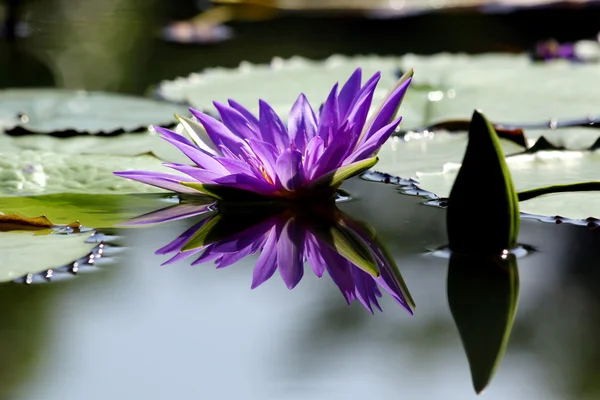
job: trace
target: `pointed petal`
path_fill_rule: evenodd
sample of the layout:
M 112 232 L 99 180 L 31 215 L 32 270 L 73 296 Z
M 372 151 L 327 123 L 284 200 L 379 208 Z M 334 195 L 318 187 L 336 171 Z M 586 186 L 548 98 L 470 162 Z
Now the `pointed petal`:
M 315 166 L 309 173 L 309 178 L 317 177 L 342 166 L 343 161 L 344 161 L 349 153 L 358 134 L 353 125 L 347 122 L 337 133 L 337 137 L 328 144 L 321 157 L 316 161 Z
M 357 139 L 359 138 L 360 134 L 363 130 L 364 125 L 367 119 L 368 114 L 372 101 L 375 89 L 379 79 L 373 79 L 367 83 L 348 112 L 347 119 L 349 122 L 353 123 L 357 130 L 356 138 L 352 143 L 351 147 L 354 148 Z
M 283 187 L 287 190 L 293 191 L 297 189 L 305 183 L 304 171 L 302 165 L 302 155 L 298 150 L 286 149 L 279 157 L 276 164 L 277 176 Z
M 212 211 L 210 207 L 215 203 L 205 204 L 192 204 L 179 204 L 165 208 L 149 213 L 133 218 L 116 226 L 134 226 L 141 225 L 156 224 L 184 219 Z
M 258 118 L 253 114 L 246 108 L 232 99 L 228 99 L 228 103 L 230 107 L 234 108 L 236 110 L 245 117 L 248 122 L 252 125 L 255 132 L 260 132 L 260 127 Z
M 374 166 L 378 161 L 378 157 L 373 157 L 371 158 L 355 162 L 341 167 L 336 170 L 327 173 L 315 179 L 315 180 L 308 184 L 307 188 L 315 188 L 321 186 L 327 186 L 334 187 L 340 184 L 345 180 L 351 177 L 359 174 Z
M 164 166 L 175 170 L 183 173 L 197 180 L 202 183 L 214 183 L 214 180 L 223 176 L 224 174 L 192 166 L 184 164 L 172 163 L 163 163 Z M 186 178 L 182 177 L 179 179 L 182 180 Z
M 197 194 L 196 191 L 185 186 L 180 183 L 184 177 L 181 176 L 163 173 L 146 171 L 122 171 L 120 172 L 114 172 L 115 175 L 164 189 L 180 193 Z
M 325 149 L 324 145 L 324 141 L 318 136 L 314 136 L 309 142 L 306 148 L 305 154 L 304 167 L 305 175 L 310 177 L 310 171 L 314 170 L 316 164 L 323 154 Z
M 212 117 L 191 108 L 190 109 L 191 113 L 195 116 L 204 127 L 207 133 L 216 146 L 222 145 L 235 153 L 239 153 L 243 147 L 248 145 L 239 137 L 238 137 L 227 128 L 224 124 Z
M 210 218 L 207 218 L 195 224 L 180 235 L 170 243 L 157 250 L 156 250 L 155 254 L 159 254 L 159 255 L 172 253 L 173 252 L 179 252 L 183 245 L 189 241 L 194 235 Z
M 253 138 L 258 139 L 260 136 L 258 132 L 254 130 L 254 126 L 237 110 L 227 105 L 214 101 L 213 103 L 220 115 L 222 123 L 233 133 L 242 139 Z
M 318 134 L 323 140 L 326 146 L 328 146 L 335 132 L 337 132 L 339 125 L 338 103 L 337 96 L 337 92 L 338 84 L 336 83 L 330 92 L 323 106 L 322 113 L 321 111 L 318 130 Z
M 232 174 L 215 180 L 215 183 L 249 191 L 259 193 L 259 194 L 270 195 L 276 191 L 276 187 L 265 181 L 245 174 Z
M 313 110 L 304 94 L 300 94 L 300 95 L 291 109 L 288 120 L 288 129 L 290 142 L 294 144 L 296 148 L 301 152 L 303 152 L 309 140 L 313 138 L 316 134 L 317 128 L 317 121 L 316 116 Z
M 394 132 L 401 121 L 401 118 L 398 119 L 383 127 L 379 131 L 374 134 L 365 142 L 361 145 L 345 160 L 343 164 L 347 165 L 356 161 L 370 157 L 377 153 L 382 146 Z
M 238 185 L 234 183 L 229 185 L 214 183 L 216 184 L 205 184 L 197 182 L 186 182 L 182 181 L 181 184 L 194 190 L 193 194 L 203 193 L 203 194 L 214 197 L 216 199 L 234 199 L 240 201 L 265 201 L 264 197 L 273 194 L 271 193 L 261 193 L 254 190 L 243 188 L 248 185 Z M 231 180 L 235 181 L 235 177 Z
M 218 172 L 228 172 L 212 155 L 197 147 L 185 137 L 177 133 L 161 127 L 155 126 L 155 130 L 161 135 L 161 138 L 174 145 L 180 150 L 193 162 L 200 167 Z
M 277 241 L 278 235 L 276 226 L 273 226 L 267 236 L 266 242 L 256 263 L 253 272 L 253 278 L 251 286 L 251 290 L 259 286 L 266 281 L 271 278 L 277 268 Z
M 299 226 L 293 218 L 288 220 L 283 228 L 277 244 L 277 263 L 279 272 L 288 289 L 293 289 L 303 277 L 304 267 L 303 251 L 304 239 L 304 230 Z
M 260 124 L 262 139 L 265 142 L 273 144 L 280 152 L 289 147 L 289 140 L 286 127 L 269 104 L 262 100 L 259 100 L 260 116 Z
M 211 139 L 202 125 L 196 121 L 179 115 L 174 115 L 178 121 L 183 127 L 186 132 L 190 137 L 196 146 L 204 150 L 213 155 L 222 155 L 216 144 Z
M 278 156 L 278 152 L 276 148 L 270 143 L 259 140 L 249 139 L 248 141 L 254 153 L 270 178 L 274 181 L 276 176 L 276 164 Z
M 396 118 L 396 115 L 408 88 L 412 80 L 413 70 L 411 69 L 401 77 L 394 87 L 389 91 L 380 104 L 374 111 L 365 126 L 360 138 L 359 145 L 368 140 L 368 137 L 389 123 L 392 119 Z
M 355 294 L 357 298 L 363 305 L 367 309 L 372 313 L 373 313 L 372 305 L 374 305 L 381 311 L 380 307 L 377 300 L 377 297 L 381 297 L 381 293 L 378 289 L 376 281 L 371 276 L 355 266 L 352 266 L 352 271 L 355 288 Z
M 344 85 L 340 91 L 339 97 L 338 97 L 340 117 L 341 121 L 347 119 L 347 115 L 359 92 L 362 78 L 362 72 L 361 68 L 357 68 Z
M 307 261 L 311 267 L 313 271 L 317 277 L 321 278 L 325 270 L 326 263 L 321 255 L 321 249 L 318 240 L 311 233 L 307 233 L 306 242 L 306 255 Z
M 170 264 L 192 257 L 192 256 L 201 252 L 205 249 L 203 248 L 199 248 L 188 252 L 180 252 L 175 255 L 171 258 L 161 264 L 161 266 L 169 265 Z

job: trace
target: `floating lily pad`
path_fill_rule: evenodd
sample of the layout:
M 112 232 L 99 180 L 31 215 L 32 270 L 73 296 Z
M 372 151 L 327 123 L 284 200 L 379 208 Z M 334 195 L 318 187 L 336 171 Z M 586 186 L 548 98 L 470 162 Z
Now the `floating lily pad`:
M 528 55 L 487 54 L 472 56 L 468 55 L 441 54 L 433 56 L 408 55 L 401 58 L 400 63 L 401 68 L 414 68 L 416 72 L 414 81 L 416 85 L 432 87 L 428 115 L 429 122 L 435 122 L 446 119 L 465 118 L 476 108 L 484 111 L 491 121 L 517 123 L 543 121 L 552 118 L 567 118 L 584 117 L 598 113 L 598 104 L 600 104 L 600 92 L 589 82 L 596 82 L 600 77 L 600 70 L 596 64 L 575 64 L 565 60 L 558 60 L 546 63 L 532 63 Z
M 407 55 L 403 57 L 353 57 L 333 56 L 322 63 L 294 57 L 288 60 L 275 59 L 270 65 L 253 65 L 243 62 L 238 69 L 215 68 L 171 81 L 163 81 L 156 90 L 159 97 L 178 102 L 185 102 L 197 108 L 213 110 L 212 100 L 222 101 L 231 98 L 256 111 L 258 97 L 270 102 L 281 116 L 286 116 L 299 93 L 304 92 L 312 102 L 323 102 L 334 81 L 345 81 L 354 68 L 361 66 L 366 75 L 381 70 L 382 77 L 373 101 L 378 101 L 395 81 L 398 70 L 405 71 L 414 67 L 415 75 L 400 112 L 404 118 L 400 129 L 415 128 L 448 119 L 468 119 L 475 108 L 482 109 L 492 122 L 523 123 L 548 121 L 552 118 L 570 118 L 585 117 L 598 112 L 596 105 L 600 103 L 600 92 L 590 83 L 600 79 L 600 71 L 595 64 L 575 64 L 562 60 L 545 63 L 533 63 L 527 55 L 488 54 L 484 55 L 439 54 L 434 56 Z
M 0 195 L 28 195 L 58 193 L 110 193 L 115 194 L 156 192 L 161 190 L 112 175 L 114 171 L 133 169 L 138 169 L 156 171 L 168 171 L 161 164 L 161 160 L 149 155 L 134 157 L 126 157 L 102 155 L 72 155 L 30 150 L 25 150 L 20 152 L 0 153 Z
M 438 133 L 430 137 L 420 137 L 406 141 L 396 138 L 386 143 L 379 154 L 381 160 L 374 169 L 405 178 L 412 177 L 418 179 L 420 188 L 433 192 L 442 197 L 447 197 L 460 167 L 460 163 L 466 146 L 466 135 Z M 600 180 L 600 153 L 596 151 L 565 150 L 561 151 L 540 151 L 533 153 L 523 153 L 523 149 L 507 141 L 502 141 L 505 154 L 514 154 L 506 158 L 517 191 L 558 184 L 565 184 L 596 180 Z M 587 192 L 585 193 L 569 193 L 549 195 L 521 202 L 520 207 L 523 212 L 552 216 L 557 215 L 578 219 L 600 216 L 600 207 L 597 200 L 600 193 Z M 592 130 L 566 129 L 561 132 L 554 132 L 549 135 L 555 143 L 567 143 L 577 148 L 587 148 L 595 136 Z M 548 136 L 548 132 L 538 132 Z
M 4 152 L 17 152 L 23 150 L 32 150 L 74 155 L 83 154 L 101 154 L 115 156 L 126 156 L 153 155 L 165 161 L 184 163 L 189 163 L 189 159 L 174 146 L 163 140 L 152 131 L 142 133 L 127 133 L 110 137 L 95 135 L 79 136 L 67 138 L 60 138 L 44 135 L 34 135 L 18 136 L 0 135 L 0 149 Z
M 250 109 L 254 113 L 258 114 L 258 100 L 262 99 L 268 102 L 283 119 L 287 119 L 288 113 L 300 93 L 305 93 L 314 108 L 324 101 L 335 82 L 344 83 L 358 66 L 363 69 L 363 80 L 378 71 L 382 72 L 381 80 L 374 94 L 373 104 L 376 104 L 383 99 L 389 89 L 397 80 L 395 73 L 399 63 L 397 58 L 369 56 L 353 57 L 333 56 L 325 61 L 312 61 L 296 57 L 287 60 L 275 59 L 268 65 L 255 65 L 243 62 L 238 69 L 222 68 L 214 68 L 171 81 L 162 81 L 157 90 L 157 95 L 169 101 L 184 102 L 198 109 L 217 111 L 211 103 L 215 100 L 223 102 L 230 98 Z M 418 127 L 424 123 L 423 115 L 427 102 L 427 93 L 409 90 L 403 103 L 401 111 L 405 124 Z
M 187 113 L 186 107 L 175 104 L 131 96 L 110 93 L 78 91 L 44 88 L 38 89 L 12 89 L 0 90 L 0 126 L 10 133 L 42 133 L 70 135 L 74 133 L 106 134 L 144 130 L 150 125 L 170 125 L 175 124 L 174 113 Z
M 138 194 L 128 195 L 116 194 L 112 195 L 92 194 L 74 194 L 57 194 L 26 197 L 8 197 L 0 198 L 0 210 L 6 214 L 15 213 L 24 216 L 34 216 L 43 215 L 53 224 L 69 224 L 76 220 L 85 227 L 98 228 L 107 228 L 141 214 L 147 213 L 167 206 L 174 201 L 171 194 Z
M 2 255 L 0 262 L 0 282 L 11 281 L 29 274 L 33 274 L 65 266 L 89 254 L 98 244 L 92 241 L 86 242 L 94 232 L 67 235 L 58 234 L 37 235 L 29 231 L 21 231 L 19 232 L 0 232 L 0 251 Z

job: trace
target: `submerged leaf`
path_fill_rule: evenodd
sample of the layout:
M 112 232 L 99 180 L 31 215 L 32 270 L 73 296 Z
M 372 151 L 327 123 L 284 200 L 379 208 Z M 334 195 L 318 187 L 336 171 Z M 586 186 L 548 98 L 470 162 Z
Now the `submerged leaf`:
M 454 252 L 469 253 L 499 254 L 505 249 L 516 246 L 520 220 L 517 195 L 495 130 L 480 112 L 474 111 L 469 133 L 469 140 L 462 165 L 454 183 L 448 200 L 447 221 L 447 229 L 450 247 Z M 481 220 L 485 212 L 486 218 Z
M 469 363 L 474 387 L 477 393 L 481 393 L 489 383 L 501 362 L 510 336 L 517 308 L 519 293 L 518 263 L 513 253 L 502 256 L 468 256 L 453 254 L 450 258 L 447 281 L 448 301 L 452 315 L 458 329 Z
M 47 195 L 26 197 L 14 197 L 0 198 L 0 210 L 6 213 L 14 213 L 22 215 L 28 215 L 43 214 L 50 226 L 69 224 L 76 221 L 87 227 L 96 228 L 107 228 L 134 216 L 157 209 L 164 205 L 169 199 L 168 195 L 160 194 L 120 195 L 67 194 L 66 194 Z
M 34 274 L 51 269 L 65 266 L 89 254 L 99 244 L 92 242 L 87 242 L 86 239 L 93 235 L 93 232 L 66 235 L 60 234 L 36 235 L 31 232 L 0 232 L 0 252 L 2 256 L 0 263 L 0 282 L 11 281 L 29 274 Z

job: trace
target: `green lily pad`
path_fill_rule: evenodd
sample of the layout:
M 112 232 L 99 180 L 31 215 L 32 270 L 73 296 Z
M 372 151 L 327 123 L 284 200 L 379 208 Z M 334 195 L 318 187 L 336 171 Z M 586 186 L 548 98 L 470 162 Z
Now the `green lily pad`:
M 94 193 L 115 194 L 156 192 L 161 190 L 157 188 L 114 176 L 112 172 L 131 169 L 168 172 L 167 168 L 163 167 L 160 160 L 153 156 L 145 155 L 134 157 L 127 157 L 103 155 L 79 155 L 63 154 L 41 151 L 25 150 L 20 152 L 0 153 L 0 196 L 15 195 L 29 195 L 59 193 Z
M 383 98 L 387 89 L 395 83 L 397 71 L 415 70 L 413 81 L 399 113 L 404 118 L 400 129 L 421 127 L 448 119 L 469 119 L 474 109 L 482 109 L 492 122 L 517 123 L 548 121 L 552 118 L 581 118 L 598 112 L 596 105 L 600 103 L 600 92 L 590 83 L 600 79 L 600 71 L 595 64 L 575 64 L 562 60 L 545 63 L 533 63 L 527 55 L 489 54 L 482 55 L 440 54 L 432 56 L 419 56 L 410 54 L 402 57 L 383 57 L 367 56 L 355 57 L 333 56 L 322 63 L 299 58 L 286 60 L 276 59 L 269 65 L 254 65 L 243 62 L 238 69 L 215 68 L 174 80 L 161 82 L 157 90 L 158 96 L 167 100 L 187 103 L 196 108 L 214 111 L 212 100 L 224 101 L 232 98 L 256 112 L 259 97 L 271 103 L 278 114 L 285 118 L 299 93 L 304 92 L 315 105 L 324 100 L 333 83 L 345 81 L 356 67 L 362 67 L 366 76 L 378 70 L 382 72 L 382 77 L 374 97 L 375 104 Z
M 67 138 L 60 138 L 44 135 L 30 135 L 18 136 L 0 135 L 0 149 L 4 152 L 17 152 L 23 150 L 32 150 L 68 154 L 101 154 L 115 156 L 126 156 L 130 157 L 150 154 L 165 161 L 183 163 L 189 163 L 189 159 L 174 146 L 160 138 L 156 133 L 150 131 L 145 133 L 127 133 L 116 136 L 106 136 L 94 135 L 78 136 Z
M 0 250 L 2 257 L 0 264 L 0 282 L 12 281 L 28 274 L 34 274 L 65 266 L 89 254 L 97 244 L 93 242 L 85 242 L 94 232 L 66 235 L 53 233 L 45 235 L 37 235 L 30 231 L 21 231 L 17 232 L 0 232 Z
M 98 228 L 107 228 L 141 214 L 147 213 L 166 206 L 170 202 L 171 194 L 133 194 L 129 195 L 83 194 L 56 194 L 25 197 L 20 196 L 0 198 L 0 211 L 6 214 L 17 214 L 29 217 L 43 215 L 54 224 L 69 224 L 76 220 L 85 227 Z
M 91 92 L 44 88 L 38 89 L 12 89 L 0 90 L 0 126 L 7 130 L 18 130 L 37 133 L 63 133 L 68 132 L 98 134 L 105 134 L 143 130 L 150 125 L 173 125 L 175 122 L 174 113 L 187 113 L 186 107 L 171 103 L 113 93 Z
M 286 60 L 275 59 L 268 65 L 255 65 L 243 62 L 238 69 L 220 68 L 210 69 L 171 81 L 162 81 L 157 90 L 157 95 L 169 101 L 184 102 L 195 108 L 217 112 L 212 103 L 214 100 L 224 102 L 230 98 L 247 107 L 258 115 L 258 100 L 262 99 L 268 102 L 282 119 L 286 119 L 291 108 L 300 93 L 304 93 L 314 107 L 318 107 L 320 103 L 324 101 L 335 82 L 343 84 L 357 67 L 363 68 L 363 80 L 378 71 L 382 71 L 382 77 L 374 95 L 373 103 L 378 104 L 398 79 L 395 75 L 399 62 L 397 58 L 371 56 L 349 57 L 335 55 L 324 61 L 313 61 L 297 57 Z M 403 116 L 406 126 L 419 126 L 424 123 L 423 112 L 427 103 L 427 92 L 420 93 L 411 87 L 406 96 L 399 114 Z
M 399 60 L 401 69 L 415 68 L 414 83 L 418 86 L 432 87 L 427 115 L 428 123 L 454 118 L 467 119 L 474 109 L 482 109 L 492 122 L 509 122 L 516 123 L 546 121 L 552 118 L 567 118 L 584 117 L 597 113 L 600 102 L 600 93 L 595 86 L 589 83 L 600 80 L 600 70 L 597 64 L 576 64 L 563 60 L 558 60 L 546 63 L 533 63 L 527 55 L 486 54 L 482 55 L 439 54 L 434 56 L 406 55 Z

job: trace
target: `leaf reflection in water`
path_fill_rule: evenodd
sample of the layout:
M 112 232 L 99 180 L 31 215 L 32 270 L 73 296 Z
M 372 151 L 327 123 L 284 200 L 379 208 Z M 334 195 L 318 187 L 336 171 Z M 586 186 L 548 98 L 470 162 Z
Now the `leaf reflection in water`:
M 156 254 L 173 255 L 162 265 L 197 256 L 192 265 L 214 261 L 219 269 L 227 267 L 250 255 L 260 253 L 254 268 L 251 289 L 256 288 L 272 277 L 277 269 L 287 288 L 292 289 L 303 279 L 305 261 L 317 277 L 322 277 L 326 272 L 338 287 L 348 304 L 358 301 L 373 314 L 373 306 L 381 311 L 378 300 L 382 295 L 382 290 L 388 293 L 412 315 L 414 308 L 414 302 L 394 260 L 389 254 L 374 231 L 366 225 L 353 219 L 338 209 L 334 203 L 300 205 L 287 203 L 270 202 L 240 207 L 229 207 L 225 204 L 191 204 L 183 203 L 134 218 L 125 225 L 140 225 L 160 223 L 191 217 L 201 218 L 198 222 L 171 242 L 157 250 Z

